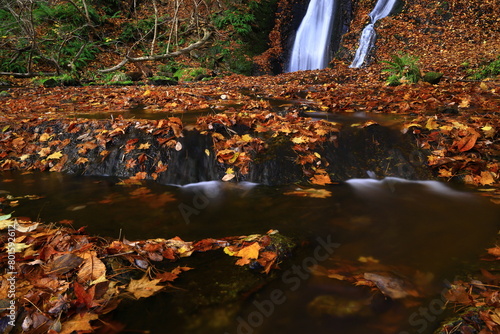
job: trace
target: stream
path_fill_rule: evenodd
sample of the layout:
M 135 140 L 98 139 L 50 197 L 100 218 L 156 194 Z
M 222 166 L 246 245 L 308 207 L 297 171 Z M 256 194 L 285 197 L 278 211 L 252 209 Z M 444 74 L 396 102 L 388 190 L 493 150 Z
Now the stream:
M 88 233 L 115 238 L 124 237 L 130 240 L 179 237 L 188 241 L 237 235 L 261 234 L 271 229 L 293 238 L 297 244 L 294 254 L 268 275 L 255 270 L 234 265 L 235 259 L 219 251 L 200 253 L 171 264 L 191 266 L 195 269 L 185 273 L 168 290 L 153 297 L 136 301 L 125 301 L 113 314 L 113 320 L 125 325 L 124 332 L 145 333 L 302 333 L 309 331 L 315 333 L 432 333 L 444 313 L 434 305 L 442 303 L 440 293 L 455 277 L 474 267 L 485 248 L 493 245 L 498 228 L 499 209 L 475 194 L 433 181 L 408 181 L 396 178 L 375 179 L 355 179 L 321 188 L 306 188 L 295 186 L 267 186 L 251 183 L 227 183 L 212 181 L 181 186 L 146 183 L 140 186 L 121 186 L 118 178 L 73 176 L 57 173 L 27 172 L 2 172 L 0 184 L 1 197 L 12 196 L 13 210 L 18 217 L 25 216 L 47 222 L 70 219 L 75 227 L 87 226 Z M 407 297 L 392 299 L 361 286 L 328 276 L 328 270 L 340 267 L 348 272 L 389 277 L 397 292 L 411 291 Z

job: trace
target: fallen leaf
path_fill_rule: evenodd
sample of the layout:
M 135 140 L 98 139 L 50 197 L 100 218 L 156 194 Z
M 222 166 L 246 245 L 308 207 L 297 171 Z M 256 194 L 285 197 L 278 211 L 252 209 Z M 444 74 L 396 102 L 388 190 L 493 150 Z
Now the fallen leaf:
M 47 159 L 52 159 L 56 160 L 60 159 L 63 155 L 60 151 L 56 151 L 58 152 L 55 152 L 48 156 Z
M 91 325 L 90 322 L 98 319 L 98 315 L 93 313 L 85 313 L 83 314 L 79 313 L 74 315 L 71 319 L 63 322 L 61 331 L 57 334 L 60 334 L 85 333 L 86 332 L 90 333 L 94 331 L 94 329 Z
M 165 287 L 157 284 L 162 280 L 158 279 L 150 279 L 146 273 L 141 279 L 137 280 L 132 279 L 127 287 L 127 291 L 133 294 L 136 299 L 149 297 L 153 295 Z
M 331 184 L 332 182 L 329 175 L 326 172 L 318 170 L 316 174 L 310 179 L 311 183 L 319 185 L 322 185 Z
M 457 148 L 460 152 L 464 152 L 470 150 L 474 147 L 479 136 L 478 132 L 473 132 L 468 135 L 460 139 L 456 144 Z
M 106 274 L 106 267 L 104 263 L 97 257 L 95 251 L 90 251 L 79 255 L 84 261 L 80 269 L 79 270 L 77 275 L 80 281 L 83 282 L 93 281 L 98 279 L 102 276 Z

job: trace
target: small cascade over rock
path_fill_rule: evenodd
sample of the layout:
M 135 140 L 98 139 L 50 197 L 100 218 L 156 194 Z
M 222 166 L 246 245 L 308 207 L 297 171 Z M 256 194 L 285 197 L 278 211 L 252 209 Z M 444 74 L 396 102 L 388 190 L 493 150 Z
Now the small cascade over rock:
M 289 63 L 287 68 L 287 72 L 292 72 L 302 70 L 324 69 L 328 64 L 329 60 L 331 36 L 335 18 L 336 16 L 337 0 L 311 0 L 306 13 L 297 31 L 291 54 Z
M 373 10 L 369 13 L 370 19 L 370 23 L 366 26 L 362 32 L 359 43 L 359 46 L 357 50 L 353 61 L 350 66 L 352 68 L 358 68 L 362 66 L 365 61 L 365 59 L 375 42 L 376 37 L 375 24 L 377 21 L 389 15 L 392 11 L 397 0 L 378 0 Z

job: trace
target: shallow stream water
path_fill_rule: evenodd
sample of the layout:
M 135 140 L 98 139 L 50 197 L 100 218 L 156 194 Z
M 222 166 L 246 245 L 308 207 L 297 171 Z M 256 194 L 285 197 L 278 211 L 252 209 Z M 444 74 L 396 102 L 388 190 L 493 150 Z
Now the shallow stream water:
M 291 257 L 269 275 L 234 265 L 235 260 L 218 251 L 194 255 L 173 265 L 187 265 L 196 269 L 185 273 L 174 284 L 175 288 L 142 301 L 126 302 L 114 312 L 114 320 L 125 324 L 124 332 L 155 333 L 374 333 L 432 333 L 444 313 L 435 306 L 442 304 L 440 293 L 456 276 L 471 268 L 486 248 L 492 246 L 498 229 L 500 210 L 474 194 L 452 188 L 434 181 L 409 181 L 393 178 L 382 180 L 358 179 L 308 192 L 327 198 L 302 197 L 305 188 L 296 186 L 271 187 L 247 183 L 225 183 L 214 181 L 182 186 L 147 183 L 141 186 L 121 186 L 118 179 L 102 177 L 80 177 L 55 173 L 35 173 L 3 172 L 0 179 L 1 196 L 19 197 L 14 216 L 25 216 L 47 222 L 72 219 L 75 227 L 86 226 L 88 233 L 131 240 L 180 237 L 185 241 L 260 233 L 275 229 L 294 239 L 298 246 Z M 398 291 L 419 291 L 413 295 L 392 299 L 368 288 L 327 276 L 328 270 L 342 267 L 344 273 L 390 276 Z M 38 195 L 38 199 L 21 198 L 26 195 Z

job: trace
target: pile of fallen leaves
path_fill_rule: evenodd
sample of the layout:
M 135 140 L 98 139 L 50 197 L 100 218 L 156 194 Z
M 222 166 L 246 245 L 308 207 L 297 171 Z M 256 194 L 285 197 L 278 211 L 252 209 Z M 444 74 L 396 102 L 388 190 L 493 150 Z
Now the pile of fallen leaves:
M 101 317 L 115 309 L 123 298 L 145 298 L 165 289 L 183 272 L 194 269 L 180 266 L 170 270 L 162 269 L 153 263 L 175 262 L 179 258 L 188 257 L 197 252 L 204 252 L 223 248 L 225 253 L 238 258 L 236 265 L 249 267 L 267 274 L 290 254 L 293 243 L 273 229 L 265 234 L 214 239 L 210 238 L 188 243 L 177 237 L 170 239 L 155 239 L 131 242 L 127 240 L 110 240 L 86 234 L 83 228 L 77 230 L 68 227 L 30 222 L 19 222 L 8 215 L 0 216 L 1 246 L 4 250 L 0 256 L 0 265 L 4 271 L 0 281 L 0 301 L 2 308 L 0 315 L 4 324 L 11 320 L 26 333 L 71 333 L 75 330 L 91 332 L 102 324 Z M 17 310 L 15 319 L 10 319 L 8 307 L 13 302 Z M 15 291 L 12 290 L 11 280 L 15 280 Z
M 451 333 L 496 333 L 500 332 L 500 275 L 498 275 L 498 269 L 489 269 L 487 270 L 483 268 L 479 278 L 468 281 L 460 280 L 455 281 L 444 296 L 451 306 L 447 306 L 454 309 L 456 315 L 443 325 L 439 332 L 440 334 Z M 498 267 L 497 263 L 500 259 L 500 247 L 496 246 L 488 249 L 488 254 L 482 259 L 494 264 L 492 267 Z

